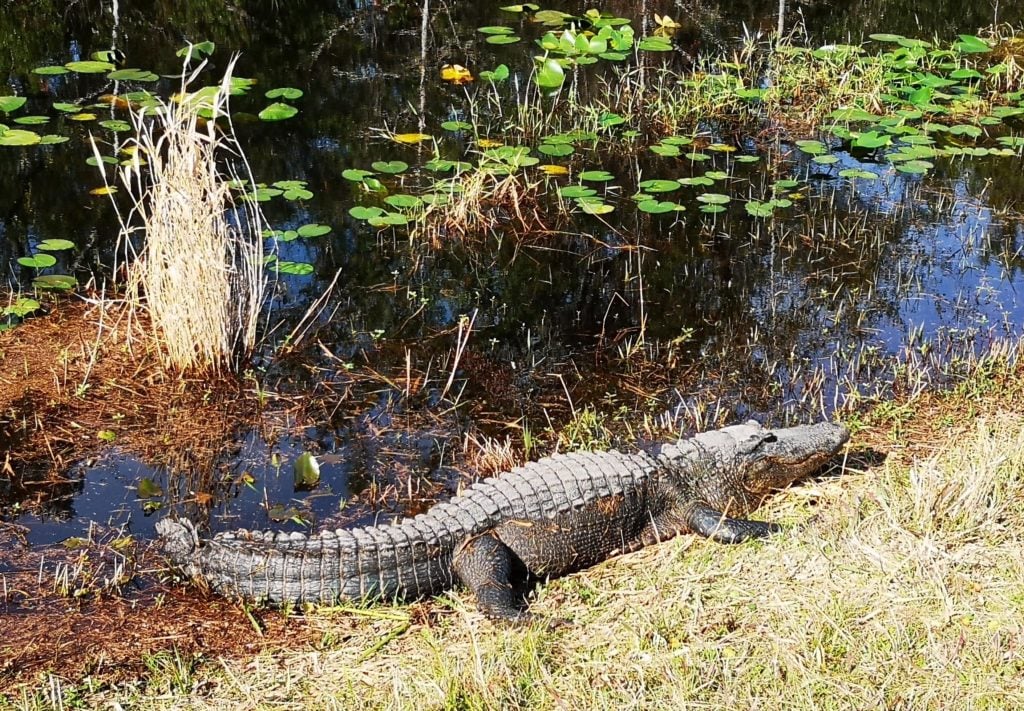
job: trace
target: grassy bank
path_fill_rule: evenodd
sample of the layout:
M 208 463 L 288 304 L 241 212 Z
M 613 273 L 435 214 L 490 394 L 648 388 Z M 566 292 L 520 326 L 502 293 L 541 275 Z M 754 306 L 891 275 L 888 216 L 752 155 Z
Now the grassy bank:
M 776 498 L 763 515 L 790 524 L 788 532 L 764 542 L 725 548 L 688 535 L 542 587 L 532 609 L 541 615 L 575 622 L 562 628 L 507 629 L 484 621 L 464 592 L 418 605 L 319 611 L 303 622 L 319 631 L 318 641 L 250 656 L 203 658 L 167 652 L 146 657 L 147 675 L 116 687 L 44 679 L 12 700 L 16 708 L 116 704 L 154 708 L 753 708 L 1009 708 L 1024 704 L 1024 573 L 1024 416 L 1018 411 L 1023 389 L 1019 369 L 982 363 L 971 378 L 949 392 L 877 409 L 863 420 L 843 476 L 810 482 Z

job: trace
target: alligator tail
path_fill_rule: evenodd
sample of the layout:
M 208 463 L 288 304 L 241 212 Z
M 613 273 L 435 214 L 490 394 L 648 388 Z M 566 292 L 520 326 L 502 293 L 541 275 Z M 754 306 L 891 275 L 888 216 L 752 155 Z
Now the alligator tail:
M 187 574 L 192 576 L 198 573 L 198 559 L 199 537 L 194 525 L 189 519 L 183 519 L 176 521 L 169 518 L 164 518 L 156 523 L 155 528 L 163 543 L 163 550 L 173 564 Z

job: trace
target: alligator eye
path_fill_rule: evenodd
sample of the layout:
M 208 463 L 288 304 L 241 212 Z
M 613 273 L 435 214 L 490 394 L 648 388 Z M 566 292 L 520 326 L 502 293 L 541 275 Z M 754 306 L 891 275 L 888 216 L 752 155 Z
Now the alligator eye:
M 778 441 L 777 436 L 773 433 L 768 432 L 764 435 L 762 439 L 762 443 L 770 443 Z

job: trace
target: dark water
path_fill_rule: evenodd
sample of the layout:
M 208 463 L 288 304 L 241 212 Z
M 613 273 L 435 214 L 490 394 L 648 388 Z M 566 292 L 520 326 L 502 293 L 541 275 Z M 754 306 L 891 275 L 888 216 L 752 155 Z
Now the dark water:
M 830 172 L 792 151 L 765 176 L 763 163 L 736 176 L 755 185 L 788 176 L 807 182 L 808 206 L 766 226 L 733 209 L 710 221 L 692 209 L 673 222 L 618 209 L 608 224 L 582 217 L 571 234 L 523 243 L 492 239 L 470 248 L 426 249 L 368 228 L 347 214 L 359 195 L 340 172 L 391 157 L 419 163 L 428 155 L 381 139 L 371 129 L 418 130 L 463 115 L 466 94 L 435 79 L 442 63 L 461 63 L 478 72 L 500 62 L 523 66 L 529 49 L 485 45 L 475 27 L 509 21 L 495 3 L 430 3 L 426 47 L 421 44 L 421 5 L 399 2 L 264 2 L 229 4 L 213 2 L 78 3 L 25 1 L 8 4 L 0 15 L 0 48 L 10 61 L 7 92 L 29 97 L 29 113 L 47 113 L 51 103 L 111 90 L 96 77 L 33 75 L 31 68 L 79 59 L 113 46 L 125 52 L 127 65 L 171 74 L 181 67 L 174 53 L 187 41 L 211 40 L 218 45 L 208 73 L 216 78 L 232 52 L 242 52 L 236 74 L 257 78 L 259 90 L 290 85 L 304 90 L 298 117 L 279 124 L 239 121 L 240 136 L 259 181 L 306 180 L 316 197 L 303 204 L 270 203 L 267 216 L 282 230 L 313 221 L 333 226 L 330 236 L 282 244 L 280 258 L 313 263 L 312 277 L 282 277 L 275 287 L 278 313 L 301 312 L 340 269 L 342 275 L 317 338 L 343 361 L 370 353 L 370 365 L 386 372 L 399 370 L 408 347 L 423 369 L 433 354 L 450 353 L 460 316 L 477 312 L 471 351 L 484 365 L 458 373 L 467 407 L 434 427 L 415 424 L 394 440 L 374 434 L 395 409 L 392 392 L 373 404 L 343 403 L 318 432 L 266 444 L 256 432 L 242 433 L 219 473 L 213 527 L 269 526 L 266 508 L 277 503 L 310 519 L 368 520 L 368 509 L 342 512 L 338 504 L 371 483 L 395 486 L 398 465 L 433 480 L 451 478 L 449 444 L 475 420 L 523 418 L 538 431 L 545 426 L 545 407 L 569 388 L 576 404 L 640 406 L 624 385 L 636 377 L 621 351 L 642 334 L 657 359 L 679 343 L 667 380 L 679 377 L 678 392 L 652 406 L 682 417 L 710 391 L 735 391 L 731 412 L 807 420 L 826 416 L 852 391 L 885 392 L 895 358 L 969 353 L 995 337 L 1016 335 L 1024 313 L 1020 291 L 1024 228 L 1019 213 L 1024 184 L 1019 158 L 940 159 L 927 178 L 904 177 L 844 154 Z M 28 284 L 34 272 L 14 262 L 46 238 L 72 239 L 79 249 L 61 254 L 55 270 L 103 279 L 108 273 L 117 228 L 107 199 L 88 194 L 99 182 L 96 169 L 86 165 L 85 128 L 56 115 L 45 131 L 73 136 L 60 147 L 0 148 L 0 260 L 11 285 Z M 1020 22 L 1021 9 L 991 3 L 875 2 L 789 4 L 785 27 L 806 33 L 809 45 L 860 40 L 874 31 L 948 39 L 997 21 Z M 182 479 L 113 450 L 108 460 L 79 464 L 80 483 L 52 500 L 49 511 L 19 518 L 38 544 L 80 534 L 91 520 L 150 536 L 152 519 L 136 496 L 139 480 L 152 478 L 172 501 L 184 500 Z M 728 51 L 742 35 L 775 30 L 777 2 L 603 3 L 602 10 L 650 24 L 654 13 L 671 15 L 683 25 L 672 60 L 684 65 L 690 55 Z M 307 447 L 335 454 L 314 491 L 296 491 L 290 464 Z M 834 174 L 843 167 L 875 167 L 884 179 L 852 188 Z M 265 103 L 258 92 L 235 101 L 236 111 L 257 112 Z M 341 382 L 345 375 L 335 362 L 320 373 Z M 693 173 L 725 166 L 720 155 Z M 427 397 L 420 410 L 445 411 Z M 651 160 L 643 177 L 664 167 Z M 587 5 L 558 4 L 577 13 Z M 699 384 L 683 376 L 700 370 Z

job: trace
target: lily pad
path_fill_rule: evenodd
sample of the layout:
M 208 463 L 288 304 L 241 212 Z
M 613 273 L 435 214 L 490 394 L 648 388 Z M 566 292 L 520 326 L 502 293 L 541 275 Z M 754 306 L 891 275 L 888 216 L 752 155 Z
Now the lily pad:
M 575 151 L 574 147 L 570 144 L 562 143 L 546 143 L 540 145 L 537 150 L 541 153 L 546 155 L 558 157 L 570 155 Z
M 98 122 L 100 126 L 114 132 L 123 132 L 131 130 L 131 125 L 124 120 L 112 119 Z
M 265 93 L 265 97 L 269 99 L 274 99 L 281 98 L 287 100 L 295 100 L 303 96 L 303 91 L 297 88 L 291 87 L 281 87 L 269 90 Z
M 579 206 L 583 212 L 593 215 L 600 215 L 607 214 L 614 211 L 614 207 L 601 201 L 591 201 L 586 198 L 578 201 Z
M 108 79 L 115 80 L 149 82 L 154 82 L 158 80 L 159 76 L 151 71 L 139 69 L 130 68 L 126 69 L 122 69 L 110 72 L 107 76 Z
M 675 157 L 681 155 L 681 150 L 678 146 L 662 143 L 648 147 L 650 151 L 658 155 L 665 157 Z
M 559 189 L 558 193 L 560 197 L 570 199 L 595 196 L 597 193 L 595 189 L 581 185 L 570 185 Z
M 274 263 L 275 269 L 281 273 L 299 276 L 304 276 L 314 273 L 314 268 L 312 264 L 301 262 L 279 260 Z
M 25 146 L 34 145 L 40 143 L 41 139 L 40 135 L 31 131 L 20 129 L 10 129 L 0 134 L 0 146 Z
M 368 220 L 383 215 L 385 211 L 381 208 L 376 206 L 366 206 L 358 205 L 349 209 L 349 214 L 353 217 L 360 220 Z
M 163 496 L 163 489 L 150 478 L 144 478 L 138 483 L 137 492 L 140 499 L 145 499 Z M 100 438 L 106 441 L 113 441 L 102 438 L 103 433 L 107 430 L 100 432 Z M 110 432 L 112 436 L 115 433 Z
M 46 251 L 57 251 L 75 249 L 75 243 L 69 240 L 56 238 L 42 240 L 37 246 L 38 249 Z
M 643 212 L 653 214 L 660 214 L 669 212 L 682 210 L 684 207 L 677 203 L 668 201 L 649 200 L 645 200 L 637 203 L 637 208 Z
M 320 468 L 319 463 L 314 455 L 308 452 L 303 452 L 293 463 L 293 468 L 295 484 L 298 488 L 308 488 L 316 486 L 320 478 Z
M 115 65 L 109 62 L 92 60 L 71 61 L 63 65 L 69 70 L 77 73 L 94 74 L 110 72 L 116 69 Z
M 16 96 L 0 96 L 0 110 L 8 114 L 22 107 L 26 102 L 26 97 Z
M 391 206 L 402 209 L 408 209 L 420 207 L 424 202 L 418 197 L 406 194 L 397 194 L 386 197 L 384 201 Z
M 640 188 L 651 193 L 662 193 L 674 191 L 680 188 L 680 183 L 674 180 L 653 179 L 640 182 L 639 185 Z
M 405 171 L 409 168 L 408 164 L 399 160 L 394 160 L 392 161 L 377 161 L 372 163 L 371 166 L 377 172 L 389 174 L 399 174 Z
M 599 170 L 591 170 L 580 173 L 579 178 L 584 181 L 591 182 L 605 182 L 614 180 L 615 176 L 607 171 Z
M 305 224 L 297 229 L 299 236 L 306 237 L 318 237 L 329 233 L 332 229 L 330 226 L 317 223 L 313 223 L 309 224 Z
M 355 182 L 360 182 L 366 178 L 375 174 L 371 171 L 359 169 L 347 169 L 342 172 L 342 177 L 347 180 Z
M 47 268 L 56 264 L 56 258 L 49 254 L 45 253 L 37 253 L 30 257 L 18 257 L 17 262 L 23 266 L 38 269 Z
M 65 291 L 73 289 L 77 286 L 77 281 L 73 276 L 67 275 L 43 275 L 35 277 L 32 281 L 32 286 L 38 289 L 58 291 Z
M 535 80 L 540 88 L 552 90 L 557 89 L 561 86 L 565 79 L 565 74 L 564 70 L 557 60 L 548 58 L 538 69 L 535 76 Z
M 260 111 L 258 115 L 261 120 L 268 121 L 276 121 L 288 119 L 294 116 L 298 113 L 298 109 L 288 104 L 278 102 L 270 105 Z

